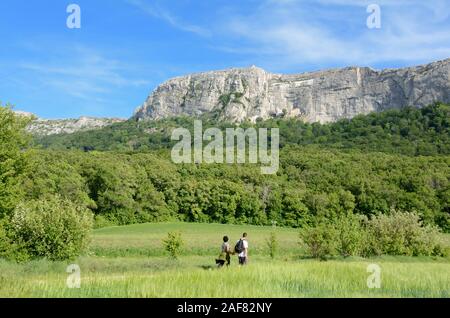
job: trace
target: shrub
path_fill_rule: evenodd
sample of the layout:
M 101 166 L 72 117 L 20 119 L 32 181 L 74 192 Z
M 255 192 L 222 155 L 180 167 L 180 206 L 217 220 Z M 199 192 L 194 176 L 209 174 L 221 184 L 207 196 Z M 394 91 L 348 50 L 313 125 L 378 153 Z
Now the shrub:
M 365 232 L 362 226 L 360 217 L 356 215 L 350 215 L 348 216 L 343 216 L 338 219 L 334 225 L 335 231 L 337 235 L 336 237 L 337 241 L 337 251 L 340 255 L 345 257 L 352 256 L 361 255 L 362 250 L 365 239 Z
M 422 230 L 419 236 L 414 240 L 413 247 L 413 255 L 439 256 L 447 256 L 447 251 L 445 245 L 442 241 L 441 232 L 437 226 L 426 225 Z
M 405 212 L 400 212 L 393 210 L 390 215 L 380 215 L 373 218 L 368 223 L 367 228 L 369 239 L 369 244 L 373 244 L 370 248 L 374 254 L 405 255 L 411 256 L 426 255 L 442 255 L 444 250 L 440 238 L 440 233 L 438 228 L 428 225 L 424 226 L 417 213 Z
M 308 254 L 315 258 L 318 258 L 323 260 L 330 256 L 336 255 L 337 242 L 336 241 L 337 234 L 334 226 L 325 222 L 323 222 L 314 227 L 307 227 L 303 228 L 300 232 L 300 237 L 303 242 L 307 248 Z
M 93 223 L 92 213 L 86 208 L 80 207 L 69 201 L 59 197 L 51 196 L 44 200 L 35 200 L 19 204 L 14 211 L 11 221 L 12 236 L 15 243 L 23 245 L 28 254 L 32 257 L 45 257 L 51 260 L 64 260 L 73 258 L 79 255 L 87 246 L 89 242 L 89 238 Z
M 0 258 L 9 258 L 9 257 L 11 254 L 12 248 L 10 240 L 8 236 L 7 235 L 6 230 L 2 223 L 0 221 Z
M 169 254 L 171 258 L 176 260 L 179 256 L 183 247 L 184 243 L 180 232 L 169 232 L 168 235 L 167 239 L 163 240 L 164 247 L 165 249 Z
M 29 260 L 29 256 L 25 249 L 23 245 L 15 244 L 17 243 L 12 242 L 8 224 L 6 219 L 0 221 L 0 258 L 8 259 L 9 260 L 19 262 L 24 262 Z
M 301 231 L 301 237 L 307 248 L 308 252 L 312 257 L 324 259 L 337 253 L 344 257 L 360 255 L 366 257 L 384 254 L 388 255 L 427 256 L 443 256 L 447 253 L 441 240 L 440 232 L 437 227 L 428 225 L 424 226 L 418 214 L 407 212 L 392 211 L 390 215 L 383 215 L 375 216 L 370 221 L 366 218 L 352 215 L 339 218 L 333 224 L 324 221 L 315 227 L 306 228 Z
M 266 242 L 269 252 L 270 257 L 273 259 L 275 258 L 277 253 L 278 247 L 278 240 L 275 232 L 271 232 L 269 237 Z

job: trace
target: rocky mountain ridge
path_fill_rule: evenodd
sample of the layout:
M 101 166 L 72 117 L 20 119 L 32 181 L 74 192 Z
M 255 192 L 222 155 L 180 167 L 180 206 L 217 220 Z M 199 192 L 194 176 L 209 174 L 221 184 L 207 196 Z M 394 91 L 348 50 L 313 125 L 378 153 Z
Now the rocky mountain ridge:
M 351 118 L 359 114 L 364 114 L 408 106 L 423 107 L 437 101 L 450 103 L 450 58 L 425 65 L 398 69 L 375 70 L 368 67 L 354 67 L 288 75 L 270 73 L 255 66 L 248 68 L 206 72 L 173 78 L 160 85 L 135 112 L 133 118 L 137 120 L 156 119 L 180 115 L 194 116 L 208 114 L 218 118 L 238 122 L 246 120 L 254 121 L 278 116 L 299 117 L 309 122 L 331 122 L 344 118 Z
M 27 127 L 27 131 L 34 135 L 41 136 L 60 134 L 68 134 L 80 131 L 87 131 L 102 128 L 117 123 L 125 121 L 125 119 L 115 118 L 99 118 L 84 116 L 77 119 L 42 119 L 31 113 L 22 111 L 15 111 L 16 114 L 33 118 L 31 122 Z

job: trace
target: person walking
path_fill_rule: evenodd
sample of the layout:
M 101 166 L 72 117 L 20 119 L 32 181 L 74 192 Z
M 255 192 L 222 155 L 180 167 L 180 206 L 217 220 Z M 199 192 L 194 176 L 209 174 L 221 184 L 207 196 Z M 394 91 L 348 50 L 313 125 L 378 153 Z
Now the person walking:
M 241 265 L 246 265 L 248 262 L 248 250 L 249 246 L 247 238 L 247 233 L 243 233 L 242 237 L 236 244 L 235 248 L 235 252 L 238 253 L 238 258 L 240 266 Z
M 232 254 L 231 248 L 229 243 L 229 239 L 228 236 L 224 236 L 223 239 L 223 243 L 221 247 L 221 252 L 218 259 L 216 259 L 216 264 L 220 267 L 224 266 L 225 264 L 228 266 L 230 265 L 231 259 L 230 255 Z

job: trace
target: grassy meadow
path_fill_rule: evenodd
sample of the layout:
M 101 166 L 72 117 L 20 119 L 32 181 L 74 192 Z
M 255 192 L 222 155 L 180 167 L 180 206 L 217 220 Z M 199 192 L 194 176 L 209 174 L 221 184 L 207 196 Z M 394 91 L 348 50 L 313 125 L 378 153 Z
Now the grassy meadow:
M 23 264 L 17 264 L 0 260 L 0 297 L 187 297 L 387 297 L 450 297 L 450 258 L 428 257 L 396 257 L 386 256 L 367 259 L 351 257 L 320 261 L 306 258 L 299 242 L 297 229 L 275 228 L 280 246 L 275 260 L 270 259 L 266 241 L 273 229 L 269 227 L 210 224 L 174 223 L 157 224 L 144 224 L 120 227 L 112 227 L 95 230 L 89 252 L 72 262 L 52 262 L 44 260 L 33 261 Z M 218 256 L 223 235 L 228 235 L 233 245 L 244 231 L 248 232 L 250 245 L 249 266 L 239 267 L 235 255 L 229 268 L 215 269 L 214 259 Z M 161 243 L 169 231 L 181 231 L 185 244 L 183 252 L 178 261 L 169 259 Z M 69 275 L 65 268 L 71 263 L 79 265 L 81 270 L 81 289 L 68 289 L 66 282 Z M 367 288 L 368 264 L 378 264 L 381 268 L 381 289 L 371 289 Z M 450 248 L 450 235 L 443 235 L 445 242 Z

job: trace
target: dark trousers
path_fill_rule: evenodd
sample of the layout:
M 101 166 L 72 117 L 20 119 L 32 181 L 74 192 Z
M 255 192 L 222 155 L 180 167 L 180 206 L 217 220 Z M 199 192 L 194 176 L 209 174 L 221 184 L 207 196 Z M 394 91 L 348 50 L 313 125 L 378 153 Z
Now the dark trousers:
M 226 263 L 226 266 L 229 266 L 231 262 L 231 258 L 229 254 L 227 254 L 225 258 L 225 260 L 217 259 L 216 261 L 216 265 L 217 263 L 219 267 L 220 267 L 224 266 Z
M 247 262 L 247 258 L 245 257 L 238 257 L 239 259 L 239 264 L 241 265 L 245 265 Z

